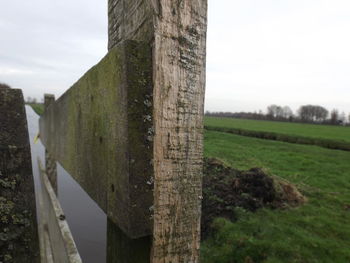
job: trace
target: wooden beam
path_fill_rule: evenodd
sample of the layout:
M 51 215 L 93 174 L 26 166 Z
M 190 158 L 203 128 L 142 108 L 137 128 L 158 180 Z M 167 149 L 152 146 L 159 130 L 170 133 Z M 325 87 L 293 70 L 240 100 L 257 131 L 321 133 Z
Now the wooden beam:
M 40 159 L 38 159 L 38 165 L 40 174 L 42 206 L 40 209 L 43 211 L 41 220 L 43 225 L 42 234 L 44 239 L 42 248 L 44 255 L 44 262 L 52 262 L 52 257 L 54 262 L 82 263 L 82 261 L 71 232 L 60 204 L 55 193 L 55 190 L 52 185 L 46 172 L 41 163 Z

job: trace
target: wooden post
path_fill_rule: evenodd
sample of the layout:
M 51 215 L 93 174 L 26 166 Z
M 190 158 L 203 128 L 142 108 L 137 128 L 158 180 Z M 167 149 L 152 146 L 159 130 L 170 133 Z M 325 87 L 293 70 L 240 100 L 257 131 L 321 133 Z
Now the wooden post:
M 192 263 L 199 262 L 201 206 L 202 194 L 203 138 L 203 124 L 205 81 L 207 2 L 203 0 L 196 1 L 190 0 L 179 0 L 173 1 L 159 0 L 159 13 L 156 17 L 156 25 L 154 57 L 154 123 L 155 127 L 154 150 L 154 170 L 155 174 L 154 203 L 155 210 L 154 219 L 153 263 Z
M 203 148 L 203 114 L 205 83 L 206 38 L 207 18 L 207 0 L 149 0 L 145 1 L 137 0 L 109 0 L 109 48 L 113 47 L 122 41 L 130 39 L 148 42 L 153 48 L 153 115 L 154 137 L 153 151 L 154 177 L 154 218 L 152 263 L 159 263 L 199 262 L 201 204 L 202 194 L 201 188 Z
M 199 263 L 201 202 L 202 194 L 203 126 L 203 114 L 205 83 L 206 37 L 207 17 L 207 0 L 109 0 L 109 54 L 86 74 L 52 106 L 48 108 L 46 113 L 40 118 L 40 132 L 42 141 L 51 153 L 81 185 L 109 216 L 129 237 L 138 238 L 153 233 L 153 244 L 151 258 L 152 263 Z
M 45 162 L 46 172 L 56 195 L 57 196 L 58 195 L 57 176 L 57 166 L 56 161 L 50 153 L 46 147 L 45 150 Z M 45 94 L 44 97 L 44 105 L 46 111 L 48 107 L 55 102 L 55 96 L 51 94 Z

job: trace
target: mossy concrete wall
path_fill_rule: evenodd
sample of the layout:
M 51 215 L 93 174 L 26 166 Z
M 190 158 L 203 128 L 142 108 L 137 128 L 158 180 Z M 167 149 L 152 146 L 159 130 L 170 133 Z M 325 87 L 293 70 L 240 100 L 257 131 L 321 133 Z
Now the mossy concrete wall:
M 40 119 L 40 136 L 43 143 L 52 156 L 61 164 L 108 215 L 128 236 L 134 238 L 152 234 L 153 175 L 152 158 L 153 131 L 152 108 L 152 63 L 150 46 L 142 42 L 130 41 L 124 41 L 115 46 L 101 62 L 90 70 L 60 98 L 53 104 L 49 106 L 44 114 Z
M 56 195 L 58 194 L 57 181 L 57 165 L 56 160 L 51 157 L 50 153 L 49 153 L 46 148 L 45 153 L 45 166 L 47 175 L 54 190 Z M 55 99 L 55 96 L 50 94 L 45 94 L 44 97 L 44 104 L 45 110 L 50 104 L 54 103 Z
M 40 257 L 37 228 L 34 187 L 32 172 L 31 158 L 26 116 L 22 91 L 14 89 L 0 89 L 0 262 L 9 263 L 35 263 L 40 261 Z

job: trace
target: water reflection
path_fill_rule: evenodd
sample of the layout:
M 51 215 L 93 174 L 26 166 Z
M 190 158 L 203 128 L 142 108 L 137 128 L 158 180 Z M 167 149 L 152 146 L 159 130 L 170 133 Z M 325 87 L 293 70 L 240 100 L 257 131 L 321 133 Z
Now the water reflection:
M 57 167 L 58 189 L 58 197 L 77 246 L 79 252 L 84 263 L 101 263 L 106 262 L 106 257 L 108 263 L 150 263 L 151 238 L 147 237 L 135 240 L 129 239 L 112 221 L 108 220 L 105 214 L 97 205 L 63 168 L 58 163 Z M 38 125 L 39 116 L 33 111 L 31 107 L 26 106 L 29 133 L 31 146 L 33 170 L 36 194 L 40 190 L 39 171 L 37 161 L 38 156 L 43 162 L 45 159 L 45 149 L 41 143 L 34 144 L 33 141 L 39 130 Z M 37 209 L 39 205 L 37 201 Z
M 104 213 L 97 205 L 58 163 L 57 169 L 58 177 L 58 197 L 67 219 L 70 228 L 79 252 L 84 263 L 106 262 L 106 242 L 107 218 Z
M 58 184 L 58 196 L 62 207 L 64 211 L 79 252 L 84 263 L 101 263 L 106 262 L 106 253 L 107 249 L 106 245 L 107 237 L 107 217 L 103 212 L 85 192 L 70 176 L 59 164 L 57 168 Z M 33 141 L 39 130 L 38 125 L 39 116 L 33 111 L 31 107 L 26 106 L 26 110 L 31 147 L 33 171 L 36 192 L 40 190 L 39 171 L 37 163 L 37 157 L 40 157 L 43 162 L 45 159 L 45 149 L 41 143 L 34 144 Z M 38 201 L 37 203 L 37 208 L 39 208 Z
M 107 230 L 107 235 L 108 239 L 107 246 L 107 263 L 149 263 L 150 261 L 151 241 L 151 237 L 146 237 L 138 239 L 129 239 L 112 221 L 108 219 Z

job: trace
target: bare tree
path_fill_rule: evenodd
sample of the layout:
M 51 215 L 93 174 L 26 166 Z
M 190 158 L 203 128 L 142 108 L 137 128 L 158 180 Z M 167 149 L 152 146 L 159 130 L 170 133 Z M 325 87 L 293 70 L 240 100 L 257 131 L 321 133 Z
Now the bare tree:
M 316 120 L 317 121 L 325 121 L 329 113 L 328 110 L 321 106 L 314 106 L 314 117 Z
M 283 113 L 283 108 L 281 106 L 277 106 L 276 109 L 276 111 L 275 118 L 279 118 L 277 119 L 283 118 L 284 112 Z
M 29 104 L 33 103 L 34 104 L 38 103 L 37 99 L 34 97 L 33 98 L 29 96 L 28 96 L 25 101 L 28 105 Z
M 332 124 L 337 124 L 339 119 L 339 111 L 337 109 L 333 109 L 331 112 L 331 118 L 330 120 Z
M 293 112 L 289 106 L 284 106 L 283 109 L 283 117 L 287 119 L 291 118 L 292 116 L 293 118 Z
M 311 110 L 311 105 L 305 105 L 301 106 L 298 110 L 298 114 L 300 118 L 302 121 L 306 121 L 308 122 L 313 121 L 313 118 Z
M 339 121 L 342 121 L 340 122 L 344 124 L 346 121 L 346 113 L 344 111 L 340 114 L 339 119 Z
M 277 109 L 280 106 L 278 106 L 274 104 L 270 105 L 267 108 L 267 116 L 272 119 L 276 117 Z
M 300 107 L 298 111 L 299 116 L 302 121 L 311 122 L 316 122 L 314 121 L 321 122 L 326 120 L 329 113 L 328 110 L 321 106 L 315 105 L 304 105 Z

